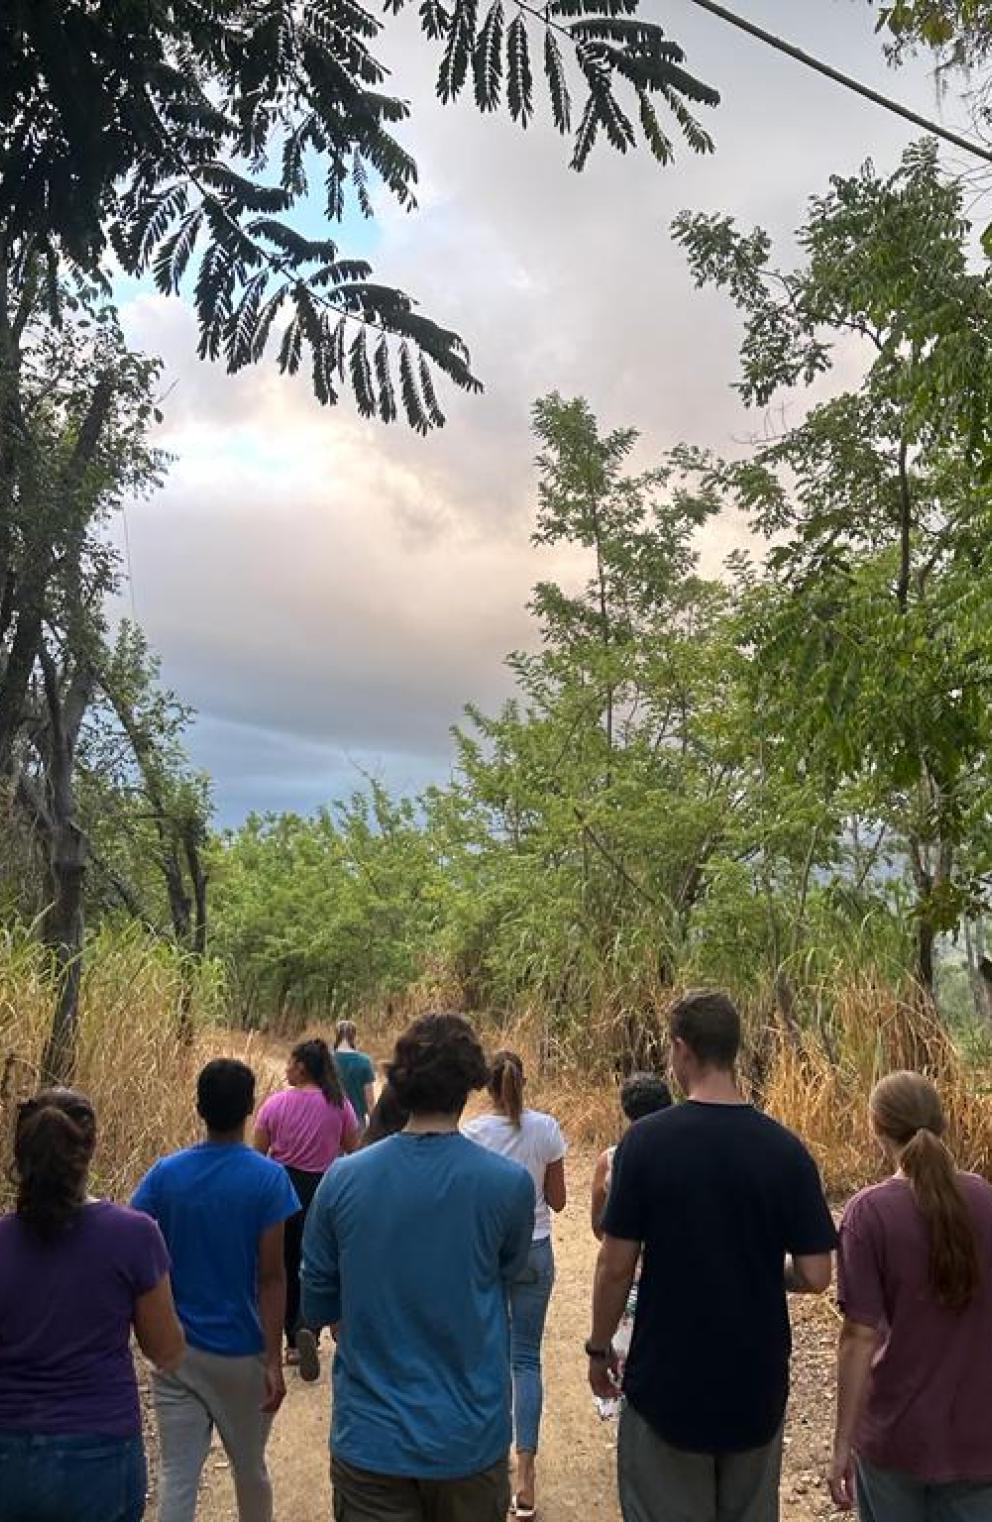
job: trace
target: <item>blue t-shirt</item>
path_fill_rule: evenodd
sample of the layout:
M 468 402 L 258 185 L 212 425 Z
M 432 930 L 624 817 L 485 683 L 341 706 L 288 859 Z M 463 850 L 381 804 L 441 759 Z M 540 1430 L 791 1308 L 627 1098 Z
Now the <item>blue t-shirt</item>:
M 506 1286 L 527 1264 L 536 1198 L 531 1177 L 519 1164 L 489 1152 L 458 1134 L 400 1134 L 336 1162 L 319 1187 L 308 1215 L 303 1248 L 303 1317 L 312 1326 L 341 1322 L 333 1373 L 332 1451 L 348 1464 L 378 1474 L 423 1479 L 458 1478 L 480 1471 L 499 1461 L 510 1446 L 510 1368 Z
M 172 1260 L 172 1282 L 176 1308 L 191 1347 L 226 1356 L 246 1356 L 263 1351 L 264 1339 L 258 1308 L 257 1278 L 259 1241 L 264 1232 L 299 1211 L 299 1200 L 283 1167 L 242 1144 L 205 1142 L 158 1161 L 139 1184 L 131 1204 L 158 1221 Z

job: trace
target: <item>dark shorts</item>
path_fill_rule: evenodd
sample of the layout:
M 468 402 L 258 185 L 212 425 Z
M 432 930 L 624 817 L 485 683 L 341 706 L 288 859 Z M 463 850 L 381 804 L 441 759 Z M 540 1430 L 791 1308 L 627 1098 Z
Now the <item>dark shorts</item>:
M 488 1469 L 460 1479 L 424 1480 L 385 1476 L 357 1469 L 332 1456 L 333 1522 L 505 1522 L 510 1502 L 510 1489 L 507 1460 L 503 1459 Z

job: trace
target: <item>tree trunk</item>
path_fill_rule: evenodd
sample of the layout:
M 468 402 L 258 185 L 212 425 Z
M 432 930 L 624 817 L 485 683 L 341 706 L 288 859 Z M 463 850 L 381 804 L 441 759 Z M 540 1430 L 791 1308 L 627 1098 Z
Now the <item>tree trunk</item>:
M 43 921 L 43 942 L 51 949 L 57 978 L 57 993 L 52 1025 L 42 1063 L 42 1081 L 49 1084 L 68 1084 L 73 1077 L 76 1055 L 84 928 L 83 895 L 87 858 L 87 838 L 70 817 L 56 823 L 49 851 L 49 865 L 52 899 Z

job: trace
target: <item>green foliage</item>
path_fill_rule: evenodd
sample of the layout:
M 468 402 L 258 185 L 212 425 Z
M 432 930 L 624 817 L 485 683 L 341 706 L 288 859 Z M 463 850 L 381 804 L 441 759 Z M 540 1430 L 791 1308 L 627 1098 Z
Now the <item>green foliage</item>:
M 287 219 L 321 173 L 327 224 L 340 225 L 351 202 L 371 217 L 377 185 L 405 209 L 414 207 L 417 167 L 394 133 L 410 112 L 402 98 L 383 92 L 388 72 L 372 52 L 385 24 L 354 0 L 61 0 L 57 5 L 9 0 L 0 12 L 0 221 L 12 245 L 27 244 L 41 254 L 53 276 L 63 262 L 95 274 L 111 249 L 126 272 L 151 272 L 164 294 L 192 283 L 203 358 L 222 360 L 232 373 L 261 359 L 279 324 L 278 368 L 294 374 L 308 355 L 315 396 L 330 405 L 348 384 L 361 414 L 390 422 L 400 411 L 421 432 L 443 423 L 430 366 L 466 391 L 479 389 L 463 340 L 424 315 L 403 291 L 374 282 L 369 262 L 343 257 L 333 238 L 307 239 Z M 573 130 L 566 63 L 573 67 L 585 97 L 574 136 L 572 167 L 581 170 L 601 133 L 619 152 L 635 145 L 637 133 L 621 102 L 627 96 L 639 106 L 642 139 L 663 163 L 673 154 L 654 109 L 661 102 L 694 152 L 713 146 L 685 103 L 716 105 L 718 94 L 686 72 L 682 50 L 657 25 L 638 17 L 639 0 L 554 0 L 541 12 L 511 0 L 509 21 L 499 0 L 482 16 L 475 0 L 427 1 L 420 9 L 421 29 L 439 48 L 438 96 L 453 102 L 471 85 L 480 111 L 505 109 L 524 128 L 534 114 L 533 38 L 539 39 L 554 123 L 562 134 Z

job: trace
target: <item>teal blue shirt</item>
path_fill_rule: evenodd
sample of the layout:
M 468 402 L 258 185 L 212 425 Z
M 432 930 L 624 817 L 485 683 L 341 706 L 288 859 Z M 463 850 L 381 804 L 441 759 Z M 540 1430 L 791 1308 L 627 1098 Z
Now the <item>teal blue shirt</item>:
M 507 1285 L 525 1266 L 530 1246 L 535 1202 L 534 1182 L 519 1164 L 485 1150 L 459 1134 L 412 1135 L 401 1133 L 336 1162 L 320 1184 L 309 1212 L 303 1241 L 303 1318 L 312 1327 L 341 1322 L 333 1373 L 332 1451 L 346 1463 L 373 1473 L 422 1479 L 458 1478 L 489 1468 L 505 1455 L 510 1445 L 510 1378 Z
M 365 1086 L 375 1082 L 375 1070 L 372 1062 L 368 1055 L 362 1052 L 336 1050 L 334 1056 L 348 1100 L 350 1100 L 360 1124 L 365 1125 L 368 1113 L 365 1098 Z

